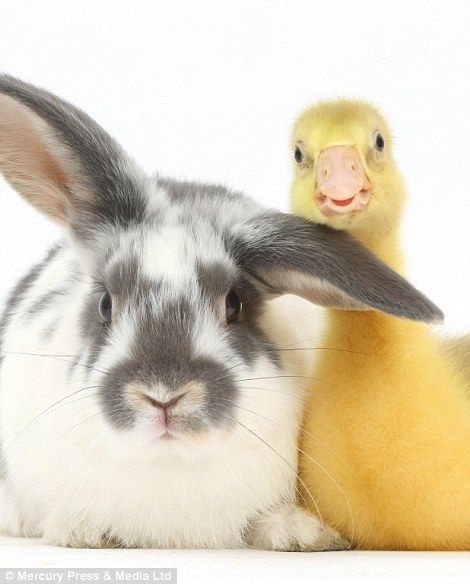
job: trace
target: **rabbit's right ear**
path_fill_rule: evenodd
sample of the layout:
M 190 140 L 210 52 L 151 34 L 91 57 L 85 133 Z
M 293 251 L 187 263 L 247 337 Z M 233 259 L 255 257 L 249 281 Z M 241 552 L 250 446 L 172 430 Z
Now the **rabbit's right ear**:
M 144 212 L 145 204 L 142 193 L 143 176 L 128 158 L 120 147 L 103 129 L 84 113 L 73 106 L 48 92 L 7 75 L 0 75 L 0 170 L 8 181 L 28 202 L 60 224 L 70 226 L 75 233 L 84 238 L 103 223 L 121 223 L 139 219 Z
M 396 316 L 424 322 L 441 322 L 444 316 L 439 308 L 401 276 L 395 272 L 357 240 L 345 232 L 309 222 L 305 219 L 288 214 L 268 211 L 240 225 L 236 225 L 227 242 L 235 259 L 245 272 L 252 276 L 268 292 L 279 294 L 296 294 L 320 305 L 350 310 L 371 308 Z

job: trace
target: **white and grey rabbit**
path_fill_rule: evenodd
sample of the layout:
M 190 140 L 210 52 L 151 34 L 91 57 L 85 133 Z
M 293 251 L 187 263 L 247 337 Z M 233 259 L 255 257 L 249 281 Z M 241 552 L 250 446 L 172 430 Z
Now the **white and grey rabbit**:
M 301 417 L 303 385 L 293 372 L 296 351 L 283 351 L 294 342 L 298 325 L 274 298 L 288 292 L 321 304 L 352 308 L 372 308 L 418 320 L 433 320 L 440 313 L 434 305 L 349 236 L 279 212 L 266 210 L 247 198 L 221 187 L 147 177 L 104 130 L 78 109 L 47 92 L 3 74 L 0 78 L 0 169 L 11 185 L 30 203 L 64 227 L 66 236 L 14 289 L 3 316 L 0 384 L 1 479 L 0 528 L 11 535 L 42 536 L 47 542 L 64 546 L 203 547 L 254 547 L 288 550 L 339 549 L 349 544 L 301 508 L 297 494 L 297 439 Z

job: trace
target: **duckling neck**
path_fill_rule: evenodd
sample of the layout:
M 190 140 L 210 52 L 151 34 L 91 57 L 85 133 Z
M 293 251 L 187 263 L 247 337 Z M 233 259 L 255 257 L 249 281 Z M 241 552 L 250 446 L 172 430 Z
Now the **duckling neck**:
M 402 274 L 404 269 L 404 264 L 403 255 L 400 243 L 400 227 L 398 222 L 394 222 L 389 225 L 386 230 L 382 230 L 378 232 L 373 232 L 361 230 L 351 230 L 350 233 L 364 244 L 367 248 L 388 265 L 396 271 Z
M 420 325 L 392 317 L 383 313 L 375 311 L 358 311 L 336 310 L 332 309 L 328 312 L 330 316 L 328 329 L 329 339 L 333 346 L 346 345 L 346 348 L 369 352 L 372 346 L 381 347 L 381 351 L 394 350 L 397 339 L 410 333 L 410 328 L 419 329 Z M 394 270 L 403 275 L 404 263 L 400 240 L 400 232 L 399 223 L 397 222 L 389 225 L 385 231 L 374 233 L 359 230 L 355 232 L 351 230 L 350 233 L 361 241 L 371 251 Z

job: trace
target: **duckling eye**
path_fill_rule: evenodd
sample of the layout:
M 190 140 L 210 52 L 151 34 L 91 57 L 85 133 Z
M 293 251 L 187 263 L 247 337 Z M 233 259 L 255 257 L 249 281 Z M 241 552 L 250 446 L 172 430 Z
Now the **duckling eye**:
M 379 133 L 377 133 L 375 139 L 375 146 L 378 151 L 381 152 L 383 151 L 385 144 L 385 142 L 383 136 Z
M 101 297 L 99 303 L 99 313 L 102 319 L 106 323 L 110 323 L 112 314 L 112 300 L 110 294 L 106 291 Z
M 227 324 L 232 324 L 238 321 L 239 318 L 242 311 L 242 303 L 240 298 L 236 292 L 232 290 L 227 294 L 225 303 L 226 309 L 226 320 Z
M 296 162 L 300 164 L 303 160 L 303 155 L 299 147 L 298 146 L 295 148 L 294 155 Z

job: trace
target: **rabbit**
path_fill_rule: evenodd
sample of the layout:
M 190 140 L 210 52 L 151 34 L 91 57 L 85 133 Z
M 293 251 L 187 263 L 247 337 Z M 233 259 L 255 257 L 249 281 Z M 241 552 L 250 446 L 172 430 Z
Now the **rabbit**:
M 33 206 L 64 228 L 64 238 L 18 283 L 7 303 L 1 326 L 0 411 L 1 462 L 0 530 L 11 535 L 42 537 L 45 542 L 59 546 L 104 547 L 252 548 L 303 551 L 346 549 L 350 544 L 299 505 L 297 478 L 297 442 L 305 394 L 298 351 L 287 349 L 299 341 L 299 322 L 311 316 L 298 296 L 320 305 L 381 310 L 400 317 L 431 322 L 442 317 L 440 310 L 351 236 L 266 207 L 224 187 L 147 176 L 103 129 L 77 108 L 46 91 L 6 75 L 0 75 L 0 169 L 9 183 Z

